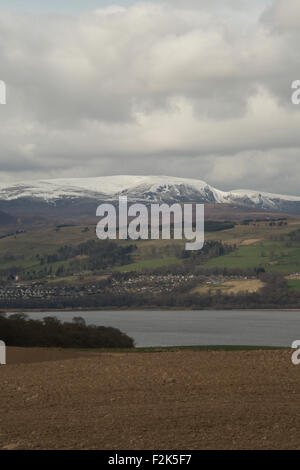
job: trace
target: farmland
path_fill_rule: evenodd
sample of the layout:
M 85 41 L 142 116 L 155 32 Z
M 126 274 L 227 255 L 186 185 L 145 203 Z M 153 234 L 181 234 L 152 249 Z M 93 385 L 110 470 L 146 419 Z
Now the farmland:
M 298 416 L 299 404 L 299 370 L 291 362 L 291 352 L 287 350 L 226 350 L 185 349 L 152 351 L 85 352 L 29 349 L 24 352 L 17 348 L 8 348 L 8 365 L 0 368 L 1 417 L 4 424 L 1 430 L 0 449 L 140 449 L 296 449 L 299 445 L 300 428 Z
M 56 253 L 57 249 L 68 245 L 75 246 L 90 240 L 97 240 L 94 226 L 72 226 L 57 228 L 57 227 L 38 230 L 34 230 L 9 236 L 0 240 L 0 269 L 8 269 L 16 267 L 21 267 L 29 273 L 40 269 L 40 258 Z M 182 263 L 177 255 L 184 249 L 184 241 L 163 240 L 144 242 L 138 241 L 134 243 L 129 240 L 116 242 L 121 246 L 136 245 L 137 249 L 132 261 L 127 267 L 119 266 L 120 271 L 132 271 L 137 270 L 150 269 L 171 264 Z M 51 263 L 52 272 L 56 273 L 61 266 L 68 267 L 70 263 L 70 260 L 63 262 L 55 262 Z
M 299 279 L 297 280 L 288 280 L 288 287 L 291 289 L 296 290 L 300 290 L 300 281 Z
M 206 283 L 196 287 L 197 288 L 192 289 L 191 293 L 199 293 L 199 294 L 211 292 L 216 293 L 220 292 L 224 294 L 233 294 L 235 295 L 244 292 L 249 292 L 251 293 L 259 291 L 265 284 L 258 279 L 249 279 L 245 280 L 232 280 L 219 283 L 213 283 L 210 281 Z
M 260 266 L 268 270 L 277 270 L 287 272 L 296 271 L 300 265 L 300 243 L 293 242 L 291 246 L 286 246 L 288 233 L 300 227 L 300 222 L 296 220 L 290 220 L 285 224 L 272 226 L 267 222 L 257 222 L 247 225 L 240 223 L 229 229 L 216 232 L 208 232 L 204 235 L 206 240 L 218 240 L 223 243 L 235 246 L 236 250 L 229 254 L 207 261 L 207 267 L 248 268 Z M 91 226 L 66 226 L 37 229 L 12 235 L 0 240 L 0 269 L 9 269 L 15 267 L 21 267 L 29 272 L 39 269 L 41 257 L 53 254 L 61 247 L 68 245 L 75 246 L 90 240 L 96 240 L 95 227 Z M 116 242 L 123 246 L 135 244 L 137 249 L 132 255 L 132 261 L 126 266 L 121 266 L 114 268 L 122 272 L 137 271 L 182 263 L 182 252 L 184 248 L 184 241 L 176 240 L 138 241 L 134 242 L 129 240 Z M 52 272 L 56 273 L 61 266 L 68 267 L 71 260 L 52 262 Z
M 300 270 L 300 244 L 296 243 L 289 247 L 285 246 L 284 241 L 271 241 L 267 240 L 244 246 L 240 246 L 233 252 L 225 256 L 208 261 L 206 265 L 210 267 L 241 268 L 246 269 L 258 267 L 264 268 L 267 271 L 291 272 Z

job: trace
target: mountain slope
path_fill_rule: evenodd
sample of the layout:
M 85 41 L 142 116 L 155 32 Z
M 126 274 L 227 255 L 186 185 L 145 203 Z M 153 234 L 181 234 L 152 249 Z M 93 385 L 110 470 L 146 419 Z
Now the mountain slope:
M 262 209 L 300 213 L 300 197 L 288 196 L 248 190 L 238 190 L 227 192 L 219 190 L 201 180 L 163 176 L 137 176 L 121 175 L 100 177 L 60 179 L 32 181 L 10 184 L 0 184 L 0 209 L 4 210 L 13 206 L 34 212 L 37 207 L 41 209 L 49 206 L 56 207 L 57 211 L 72 206 L 78 206 L 83 210 L 86 205 L 94 205 L 104 201 L 117 201 L 119 196 L 124 195 L 128 197 L 129 202 L 156 202 L 163 203 L 184 202 L 234 204 L 242 206 Z
M 15 224 L 17 220 L 16 218 L 11 215 L 4 212 L 0 211 L 0 226 L 12 224 Z
M 128 198 L 142 200 L 158 200 L 168 198 L 176 200 L 180 198 L 187 200 L 191 197 L 203 197 L 204 199 L 219 202 L 225 202 L 225 193 L 214 188 L 201 180 L 197 180 L 162 176 L 124 176 L 113 176 L 89 178 L 78 178 L 62 179 L 31 181 L 23 183 L 17 183 L 9 185 L 5 184 L 0 184 L 0 200 L 11 200 L 23 198 L 28 198 L 41 199 L 49 202 L 64 198 L 97 198 L 101 197 L 114 200 L 120 195 L 128 195 Z

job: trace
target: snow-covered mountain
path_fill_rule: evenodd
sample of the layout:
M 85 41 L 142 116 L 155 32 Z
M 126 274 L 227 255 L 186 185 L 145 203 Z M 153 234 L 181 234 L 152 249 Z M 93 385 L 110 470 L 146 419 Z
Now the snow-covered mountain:
M 40 204 L 60 207 L 85 201 L 91 201 L 99 203 L 103 201 L 117 201 L 120 195 L 127 195 L 129 202 L 187 202 L 232 204 L 255 208 L 293 212 L 300 212 L 300 197 L 281 195 L 249 190 L 236 190 L 228 192 L 219 190 L 200 180 L 165 176 L 135 176 L 122 175 L 116 176 L 43 180 L 22 182 L 10 184 L 0 182 L 0 208 L 13 205 L 27 205 Z
M 114 176 L 83 178 L 60 179 L 33 181 L 11 184 L 0 184 L 0 200 L 13 200 L 23 198 L 30 198 L 53 202 L 63 198 L 90 198 L 97 199 L 114 200 L 118 199 L 119 195 L 127 195 L 129 200 L 133 201 L 137 200 L 142 201 L 197 200 L 202 199 L 206 201 L 217 202 L 225 202 L 226 193 L 218 190 L 199 180 L 187 179 L 163 176 L 131 176 L 123 175 L 121 176 Z

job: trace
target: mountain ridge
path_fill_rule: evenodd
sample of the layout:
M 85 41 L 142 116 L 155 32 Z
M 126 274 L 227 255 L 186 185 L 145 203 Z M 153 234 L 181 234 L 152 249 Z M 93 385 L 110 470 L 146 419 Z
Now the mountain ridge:
M 191 202 L 201 203 L 234 204 L 266 210 L 270 210 L 291 212 L 300 214 L 300 197 L 249 190 L 243 190 L 222 191 L 201 180 L 195 179 L 164 176 L 117 175 L 100 177 L 47 179 L 14 183 L 0 183 L 0 203 L 9 205 L 14 203 L 20 205 L 22 201 L 33 204 L 38 203 L 49 205 L 65 205 L 83 201 L 95 201 L 100 202 L 109 201 L 113 202 L 117 201 L 119 196 L 127 196 L 129 202 L 159 203 Z

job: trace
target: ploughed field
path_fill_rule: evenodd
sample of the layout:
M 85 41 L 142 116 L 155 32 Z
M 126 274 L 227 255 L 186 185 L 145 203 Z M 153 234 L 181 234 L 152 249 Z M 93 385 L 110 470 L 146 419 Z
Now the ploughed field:
M 299 378 L 300 368 L 291 364 L 291 350 L 260 350 L 223 351 L 183 350 L 143 352 L 94 352 L 8 348 L 8 365 L 0 367 L 1 412 L 0 417 L 0 449 L 185 449 L 300 449 L 300 391 Z

